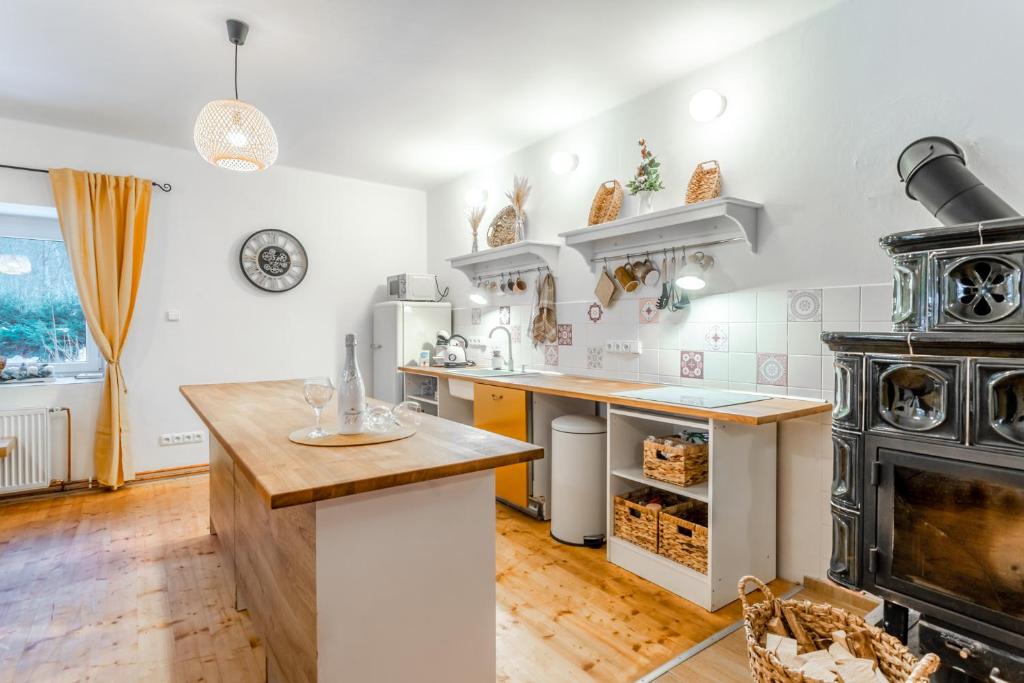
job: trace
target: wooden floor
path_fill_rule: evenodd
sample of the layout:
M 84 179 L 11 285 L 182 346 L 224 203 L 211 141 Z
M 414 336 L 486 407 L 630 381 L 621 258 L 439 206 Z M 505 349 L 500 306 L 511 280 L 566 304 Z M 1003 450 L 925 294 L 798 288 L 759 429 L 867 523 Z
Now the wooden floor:
M 77 494 L 0 505 L 0 683 L 31 681 L 104 681 L 156 683 L 186 681 L 255 683 L 264 680 L 264 651 L 247 615 L 235 611 L 222 579 L 214 538 L 208 534 L 208 477 L 200 475 L 130 487 L 114 493 Z M 711 614 L 605 561 L 604 552 L 561 545 L 549 538 L 547 525 L 498 506 L 497 517 L 497 623 L 498 681 L 513 683 L 576 681 L 631 682 L 739 618 L 738 603 Z M 782 592 L 787 586 L 779 582 L 772 586 Z

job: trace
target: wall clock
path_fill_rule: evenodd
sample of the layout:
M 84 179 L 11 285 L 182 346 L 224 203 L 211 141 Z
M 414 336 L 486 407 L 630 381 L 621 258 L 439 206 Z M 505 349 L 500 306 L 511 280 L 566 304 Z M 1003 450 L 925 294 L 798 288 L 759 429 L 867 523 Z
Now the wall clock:
M 276 229 L 264 229 L 251 234 L 243 244 L 239 256 L 240 266 L 244 275 L 254 286 L 269 292 L 284 292 L 296 287 L 304 278 L 308 265 L 306 251 L 300 242 L 290 233 Z

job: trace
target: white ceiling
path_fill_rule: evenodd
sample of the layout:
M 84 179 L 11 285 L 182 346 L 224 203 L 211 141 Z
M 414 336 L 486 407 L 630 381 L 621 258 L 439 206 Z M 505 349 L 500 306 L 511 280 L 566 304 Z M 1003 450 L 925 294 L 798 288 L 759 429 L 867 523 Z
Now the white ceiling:
M 0 115 L 189 148 L 195 116 L 206 101 L 231 96 L 232 51 L 223 22 L 231 16 L 251 23 L 248 42 L 240 51 L 240 97 L 260 108 L 273 122 L 282 148 L 278 163 L 401 185 L 428 187 L 505 155 L 764 38 L 831 6 L 836 0 L 650 0 L 630 3 L 601 0 L 276 0 L 170 0 L 4 0 L 0 31 Z

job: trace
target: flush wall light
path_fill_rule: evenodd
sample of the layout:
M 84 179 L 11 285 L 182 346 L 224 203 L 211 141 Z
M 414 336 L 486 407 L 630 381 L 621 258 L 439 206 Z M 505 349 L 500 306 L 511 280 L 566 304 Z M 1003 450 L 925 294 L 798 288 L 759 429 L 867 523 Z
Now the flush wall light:
M 551 169 L 556 175 L 564 175 L 573 171 L 578 167 L 579 159 L 578 155 L 568 152 L 561 151 L 553 153 L 549 161 Z
M 471 188 L 464 193 L 464 200 L 467 207 L 472 208 L 485 206 L 488 198 L 488 193 L 485 189 L 477 188 Z
M 711 89 L 702 89 L 694 94 L 689 103 L 689 111 L 692 118 L 699 122 L 709 122 L 719 117 L 725 111 L 727 104 L 726 98 L 722 94 L 715 90 Z
M 227 20 L 228 39 L 234 46 L 234 73 L 235 99 L 214 100 L 205 105 L 197 117 L 194 130 L 194 143 L 201 156 L 210 163 L 234 171 L 247 172 L 263 170 L 275 162 L 278 155 L 278 143 L 274 129 L 265 115 L 254 106 L 238 99 L 238 47 L 244 45 L 249 27 L 244 21 Z

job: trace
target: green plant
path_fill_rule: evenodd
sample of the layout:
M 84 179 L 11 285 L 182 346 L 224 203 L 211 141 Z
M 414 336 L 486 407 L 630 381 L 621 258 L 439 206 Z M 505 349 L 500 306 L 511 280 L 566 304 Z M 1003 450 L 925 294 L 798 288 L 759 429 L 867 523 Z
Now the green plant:
M 664 189 L 659 173 L 660 163 L 657 159 L 647 148 L 645 139 L 641 138 L 638 142 L 640 147 L 641 163 L 637 168 L 634 179 L 628 182 L 627 186 L 632 196 L 642 192 L 656 192 Z

